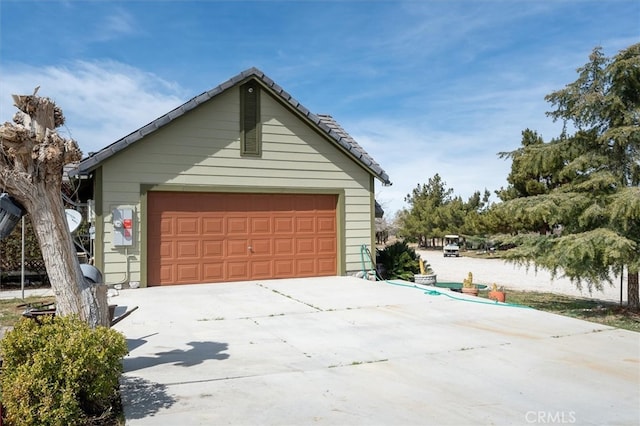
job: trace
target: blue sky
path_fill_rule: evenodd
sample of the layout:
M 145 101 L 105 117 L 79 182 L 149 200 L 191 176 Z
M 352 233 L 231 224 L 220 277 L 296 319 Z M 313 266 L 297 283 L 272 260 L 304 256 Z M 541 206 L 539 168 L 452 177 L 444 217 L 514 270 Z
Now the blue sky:
M 495 190 L 505 185 L 511 162 L 499 159 L 497 153 L 518 148 L 524 128 L 536 129 L 547 140 L 558 135 L 562 126 L 544 115 L 551 107 L 543 97 L 577 79 L 576 69 L 585 64 L 593 47 L 601 46 L 608 57 L 640 40 L 640 2 L 636 0 L 600 0 L 302 1 L 197 1 L 1 0 L 0 5 L 0 120 L 7 121 L 14 115 L 11 93 L 31 93 L 35 86 L 41 86 L 39 95 L 51 97 L 63 108 L 67 121 L 60 133 L 75 138 L 85 153 L 96 151 L 144 125 L 186 101 L 250 67 L 257 66 L 312 112 L 331 114 L 386 170 L 394 184 L 390 187 L 377 187 L 377 198 L 390 214 L 404 207 L 403 196 L 438 172 L 450 189 L 466 198 L 476 190 Z

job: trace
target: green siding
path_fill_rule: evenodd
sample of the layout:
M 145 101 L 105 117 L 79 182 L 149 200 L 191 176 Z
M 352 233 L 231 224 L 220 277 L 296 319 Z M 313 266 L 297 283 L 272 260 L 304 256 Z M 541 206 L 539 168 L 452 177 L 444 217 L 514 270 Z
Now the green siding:
M 119 281 L 126 275 L 126 256 L 130 259 L 130 279 L 145 283 L 144 202 L 144 194 L 147 188 L 156 189 L 215 191 L 339 193 L 339 274 L 350 273 L 360 270 L 360 248 L 363 243 L 371 247 L 373 231 L 371 219 L 373 180 L 368 172 L 276 100 L 264 92 L 260 98 L 260 110 L 262 122 L 262 152 L 260 158 L 243 156 L 240 149 L 240 97 L 235 86 L 108 159 L 102 164 L 102 208 L 104 212 L 103 269 L 108 283 Z M 111 247 L 111 209 L 123 205 L 136 208 L 136 243 L 129 249 Z

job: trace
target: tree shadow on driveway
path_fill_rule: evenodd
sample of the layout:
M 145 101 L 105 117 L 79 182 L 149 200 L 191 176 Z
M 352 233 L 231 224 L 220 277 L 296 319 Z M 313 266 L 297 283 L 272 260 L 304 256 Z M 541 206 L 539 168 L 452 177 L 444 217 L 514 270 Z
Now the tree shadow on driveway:
M 167 392 L 167 385 L 150 381 L 141 377 L 135 377 L 124 375 L 121 378 L 121 398 L 126 419 L 138 419 L 153 415 L 164 409 L 171 407 L 177 400 Z M 169 351 L 156 353 L 151 356 L 128 357 L 123 360 L 123 367 L 125 374 L 135 371 L 160 365 L 171 365 L 189 367 L 200 364 L 207 360 L 224 360 L 229 358 L 229 354 L 221 353 L 228 349 L 228 344 L 216 342 L 201 342 L 196 341 L 187 343 L 190 349 L 176 349 Z M 128 339 L 128 346 L 131 351 L 147 342 L 143 338 L 138 339 Z
M 224 360 L 229 358 L 229 354 L 221 353 L 229 348 L 227 343 L 213 342 L 200 342 L 196 341 L 187 343 L 191 348 L 186 350 L 180 349 L 176 349 L 169 351 L 156 353 L 152 356 L 128 357 L 123 360 L 124 372 L 128 373 L 134 371 L 159 365 L 168 364 L 179 366 L 188 367 L 200 364 L 207 360 Z M 135 339 L 133 342 L 128 342 L 130 348 L 140 346 Z
M 163 384 L 155 383 L 139 377 L 122 376 L 120 380 L 120 391 L 122 404 L 126 419 L 139 419 L 156 414 L 162 409 L 171 407 L 177 400 L 166 392 L 167 387 Z

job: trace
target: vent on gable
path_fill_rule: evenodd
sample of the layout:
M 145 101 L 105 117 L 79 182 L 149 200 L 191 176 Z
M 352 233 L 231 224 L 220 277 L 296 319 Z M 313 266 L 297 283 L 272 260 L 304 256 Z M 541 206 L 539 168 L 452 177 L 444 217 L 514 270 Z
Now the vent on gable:
M 260 110 L 260 89 L 258 84 L 254 81 L 250 81 L 240 87 L 240 105 L 241 155 L 246 155 L 259 156 L 261 152 Z

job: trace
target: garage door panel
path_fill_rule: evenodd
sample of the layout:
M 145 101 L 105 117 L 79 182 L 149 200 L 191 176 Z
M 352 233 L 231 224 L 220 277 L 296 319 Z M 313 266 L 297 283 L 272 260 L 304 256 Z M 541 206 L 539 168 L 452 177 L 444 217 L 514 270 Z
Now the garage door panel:
M 320 233 L 326 233 L 335 234 L 336 230 L 336 226 L 335 217 L 323 217 L 319 216 L 316 220 L 317 224 L 317 231 Z
M 159 231 L 160 235 L 173 236 L 174 234 L 174 220 L 171 218 L 160 218 Z
M 209 236 L 220 236 L 224 235 L 224 217 L 203 217 L 202 220 L 202 235 Z
M 252 279 L 270 279 L 273 275 L 272 264 L 272 260 L 267 260 L 263 261 L 251 261 L 251 275 Z
M 279 259 L 273 261 L 274 269 L 274 276 L 281 278 L 290 278 L 295 277 L 295 267 L 293 259 Z
M 295 233 L 311 233 L 315 232 L 315 217 L 297 217 L 295 223 Z
M 290 215 L 289 217 L 274 217 L 274 232 L 277 234 L 285 234 L 294 233 L 293 219 Z
M 332 255 L 336 254 L 336 242 L 334 238 L 317 238 L 317 253 L 323 255 Z
M 249 230 L 248 223 L 248 217 L 228 217 L 227 220 L 227 235 L 231 236 L 236 235 L 247 235 Z
M 300 277 L 315 276 L 315 260 L 310 258 L 308 259 L 297 259 L 295 263 L 296 265 L 296 276 Z
M 189 241 L 178 241 L 176 245 L 177 252 L 176 257 L 179 259 L 191 259 L 199 257 L 199 240 L 191 240 Z
M 268 217 L 255 217 L 250 219 L 251 226 L 250 227 L 252 235 L 259 234 L 272 234 L 271 223 L 271 219 Z
M 312 255 L 315 251 L 315 242 L 314 238 L 308 237 L 310 238 L 296 238 L 296 250 L 295 255 Z
M 187 264 L 183 263 L 176 266 L 176 281 L 179 283 L 192 283 L 199 282 L 200 278 L 199 269 L 200 271 L 200 264 L 198 263 Z
M 237 257 L 239 256 L 244 257 L 248 257 L 249 253 L 248 246 L 249 248 L 249 243 L 247 239 L 236 239 L 232 240 L 227 240 L 227 244 L 226 257 Z
M 317 274 L 322 276 L 327 275 L 334 275 L 337 268 L 337 261 L 335 257 L 322 258 L 318 259 Z
M 175 282 L 174 276 L 173 273 L 173 266 L 171 265 L 161 265 L 160 268 L 159 274 L 159 278 L 160 282 Z
M 251 251 L 251 256 L 262 256 L 264 255 L 269 256 L 273 256 L 272 243 L 272 239 L 259 239 L 253 238 L 250 243 Z
M 289 256 L 294 254 L 294 240 L 291 238 L 275 238 L 274 241 L 274 255 L 277 256 L 283 256 L 281 255 Z
M 219 282 L 225 280 L 224 273 L 224 262 L 216 262 L 214 263 L 205 263 L 203 266 L 203 276 L 202 278 L 204 282 Z
M 248 280 L 249 278 L 249 268 L 248 262 L 236 262 L 230 261 L 232 262 L 227 262 L 226 279 L 231 281 Z
M 337 271 L 337 242 L 336 195 L 281 194 L 246 194 L 150 192 L 148 196 L 148 274 L 148 285 L 178 284 L 300 277 L 320 275 L 335 275 Z
M 176 220 L 176 229 L 177 235 L 183 236 L 188 235 L 200 235 L 199 218 L 195 217 L 178 217 Z
M 172 258 L 174 257 L 173 242 L 168 241 L 170 242 L 163 242 L 159 243 L 158 250 L 161 257 L 168 258 Z
M 220 258 L 224 256 L 224 240 L 206 240 L 202 242 L 203 250 L 203 258 L 209 259 L 212 258 Z

